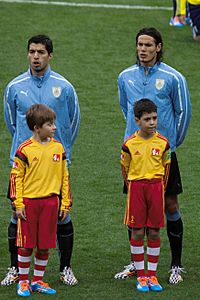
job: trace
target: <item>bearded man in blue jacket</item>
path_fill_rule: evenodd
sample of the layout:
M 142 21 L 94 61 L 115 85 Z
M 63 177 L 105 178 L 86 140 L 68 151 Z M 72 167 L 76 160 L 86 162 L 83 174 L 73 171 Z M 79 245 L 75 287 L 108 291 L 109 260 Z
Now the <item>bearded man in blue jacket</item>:
M 19 145 L 32 135 L 26 123 L 26 112 L 31 105 L 39 103 L 45 104 L 55 111 L 56 115 L 56 128 L 55 139 L 59 140 L 64 146 L 66 153 L 68 165 L 69 167 L 72 147 L 77 135 L 80 123 L 80 112 L 77 94 L 72 84 L 59 74 L 51 70 L 50 62 L 53 57 L 53 45 L 52 41 L 48 36 L 42 35 L 37 35 L 30 38 L 27 45 L 28 59 L 30 65 L 28 70 L 11 81 L 7 86 L 4 95 L 4 112 L 6 125 L 12 136 L 12 144 L 10 154 L 10 162 L 12 166 L 14 156 Z M 58 221 L 57 230 L 57 235 L 60 257 L 60 278 L 63 283 L 69 285 L 77 284 L 77 280 L 72 271 L 70 262 L 73 248 L 73 225 L 69 214 L 65 222 Z M 15 243 L 17 228 L 17 219 L 14 210 L 8 229 L 8 238 L 11 263 L 5 278 L 1 281 L 1 285 L 11 285 L 18 280 L 18 263 L 17 254 L 18 250 Z
M 183 270 L 181 262 L 183 231 L 183 225 L 179 209 L 178 198 L 178 194 L 182 193 L 182 186 L 178 163 L 175 151 L 183 142 L 187 132 L 191 116 L 191 108 L 189 92 L 186 81 L 182 74 L 173 68 L 162 62 L 163 48 L 163 43 L 161 35 L 155 28 L 143 28 L 138 33 L 136 37 L 136 42 L 137 60 L 136 64 L 126 69 L 120 73 L 118 80 L 119 99 L 121 108 L 126 121 L 125 140 L 133 134 L 138 128 L 134 118 L 133 109 L 134 103 L 143 98 L 151 99 L 156 105 L 158 109 L 158 123 L 157 130 L 168 139 L 172 153 L 171 158 L 171 165 L 168 183 L 165 194 L 165 211 L 167 219 L 167 232 L 169 240 L 172 257 L 170 272 L 169 283 L 176 284 L 183 280 L 181 273 Z M 135 266 L 133 261 L 129 265 L 125 266 L 123 270 L 115 275 L 115 278 L 120 279 L 133 276 L 135 272 Z M 130 229 L 129 233 L 130 247 L 132 239 Z M 128 187 L 124 185 L 124 193 Z

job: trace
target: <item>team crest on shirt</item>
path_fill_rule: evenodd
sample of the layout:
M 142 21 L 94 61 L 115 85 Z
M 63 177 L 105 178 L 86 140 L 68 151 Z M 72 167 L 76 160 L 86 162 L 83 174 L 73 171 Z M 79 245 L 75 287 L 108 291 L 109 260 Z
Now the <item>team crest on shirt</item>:
M 155 85 L 157 90 L 161 90 L 163 88 L 165 81 L 164 79 L 156 79 L 156 81 Z
M 160 153 L 160 149 L 156 148 L 152 148 L 152 155 L 155 156 L 159 155 Z
M 57 98 L 61 95 L 61 87 L 52 87 L 52 91 L 53 95 Z
M 121 153 L 120 158 L 122 160 L 124 160 L 124 155 L 125 154 Z
M 58 162 L 60 161 L 60 154 L 53 154 L 53 161 Z

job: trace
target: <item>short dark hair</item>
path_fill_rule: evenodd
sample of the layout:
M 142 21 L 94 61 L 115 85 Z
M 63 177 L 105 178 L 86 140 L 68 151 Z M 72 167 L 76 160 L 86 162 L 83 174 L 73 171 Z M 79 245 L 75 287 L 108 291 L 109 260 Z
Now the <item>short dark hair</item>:
M 34 126 L 36 126 L 39 128 L 41 128 L 45 122 L 53 122 L 56 118 L 55 112 L 49 107 L 47 105 L 41 104 L 34 104 L 36 105 L 32 105 L 27 111 L 26 114 L 26 118 L 29 129 L 32 131 L 34 130 Z
M 148 99 L 144 98 L 145 99 L 141 99 L 135 102 L 134 107 L 134 114 L 136 118 L 140 119 L 144 113 L 149 113 L 156 112 L 157 114 L 157 108 L 156 104 L 152 101 Z
M 153 27 L 148 27 L 150 28 L 146 27 L 148 28 L 143 28 L 137 33 L 136 38 L 136 47 L 137 45 L 139 36 L 143 35 L 147 35 L 153 37 L 155 41 L 155 43 L 156 45 L 161 44 L 161 50 L 157 53 L 156 62 L 161 62 L 163 57 L 163 42 L 162 37 L 160 33 L 157 29 Z
M 30 44 L 35 43 L 35 44 L 39 44 L 40 43 L 44 45 L 49 55 L 52 53 L 53 53 L 53 43 L 52 41 L 48 36 L 44 35 L 36 35 L 32 37 L 28 40 L 27 49 L 28 52 L 30 48 Z

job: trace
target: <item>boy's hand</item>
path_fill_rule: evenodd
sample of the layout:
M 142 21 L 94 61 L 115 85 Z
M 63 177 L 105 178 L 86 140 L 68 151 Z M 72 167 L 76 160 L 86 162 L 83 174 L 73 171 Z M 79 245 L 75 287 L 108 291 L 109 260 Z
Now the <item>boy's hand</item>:
M 16 214 L 17 218 L 18 218 L 22 219 L 26 221 L 27 219 L 26 220 L 26 215 L 25 208 L 19 208 L 21 209 L 16 209 Z
M 62 222 L 67 218 L 69 211 L 67 211 L 61 210 L 59 213 L 59 220 Z

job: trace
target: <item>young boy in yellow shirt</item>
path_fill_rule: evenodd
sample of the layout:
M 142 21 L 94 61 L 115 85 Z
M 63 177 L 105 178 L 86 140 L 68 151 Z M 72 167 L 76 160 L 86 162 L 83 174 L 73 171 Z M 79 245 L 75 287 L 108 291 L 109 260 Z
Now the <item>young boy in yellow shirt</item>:
M 161 227 L 164 227 L 164 192 L 167 182 L 169 172 L 170 160 L 170 148 L 167 139 L 156 131 L 157 121 L 157 106 L 150 99 L 141 99 L 135 103 L 134 108 L 135 119 L 140 129 L 137 131 L 124 142 L 121 153 L 121 164 L 122 174 L 128 188 L 128 192 L 124 222 L 129 228 L 131 232 L 131 246 L 137 274 L 137 278 L 136 289 L 141 292 L 155 291 L 159 292 L 163 290 L 162 286 L 157 281 L 156 273 L 160 250 L 160 237 L 159 232 Z M 144 238 L 147 234 L 147 273 L 145 272 L 144 261 Z
M 33 133 L 32 137 L 24 142 L 18 147 L 11 172 L 10 179 L 10 197 L 16 210 L 16 214 L 18 218 L 17 247 L 19 247 L 18 252 L 19 282 L 16 293 L 20 296 L 29 296 L 31 291 L 47 294 L 56 294 L 55 290 L 50 288 L 48 284 L 43 282 L 43 278 L 49 255 L 49 248 L 56 248 L 56 233 L 58 213 L 61 220 L 65 220 L 70 210 L 71 202 L 69 175 L 67 170 L 66 155 L 63 147 L 61 143 L 53 139 L 53 137 L 56 127 L 54 122 L 56 117 L 54 111 L 47 106 L 42 104 L 37 104 L 30 107 L 26 114 L 27 123 L 29 128 Z M 37 248 L 34 255 L 34 274 L 31 284 L 29 284 L 29 272 L 33 248 Z

